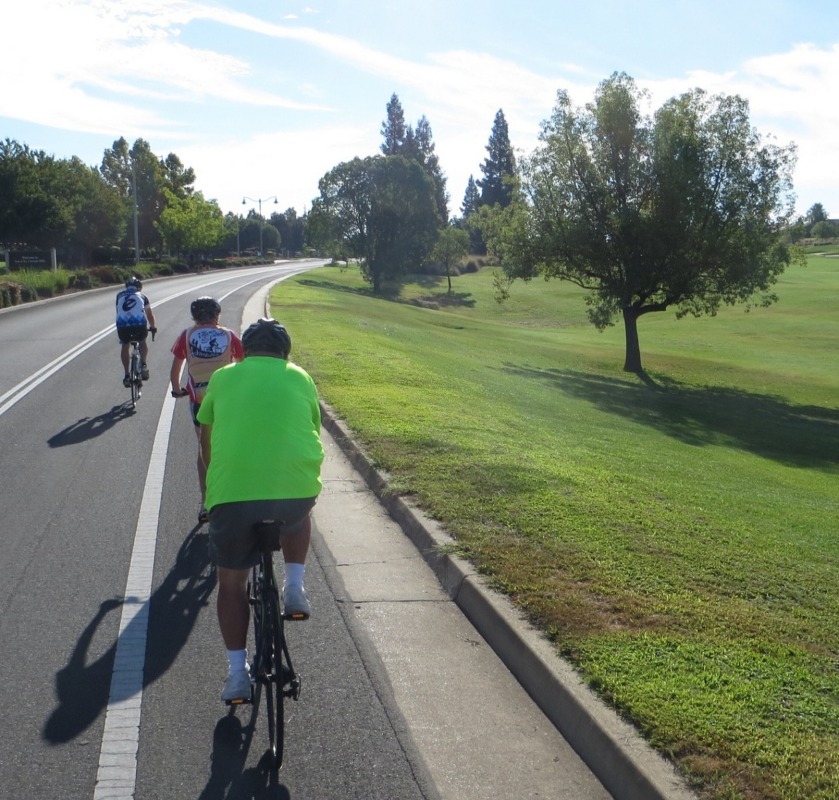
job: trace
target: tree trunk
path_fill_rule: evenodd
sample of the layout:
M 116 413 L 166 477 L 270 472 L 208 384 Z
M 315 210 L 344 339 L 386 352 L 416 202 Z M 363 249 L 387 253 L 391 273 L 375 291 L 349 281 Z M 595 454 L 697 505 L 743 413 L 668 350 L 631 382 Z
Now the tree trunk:
M 638 314 L 636 309 L 631 306 L 622 309 L 625 331 L 625 356 L 624 371 L 639 374 L 643 372 L 641 360 L 640 347 L 637 326 Z

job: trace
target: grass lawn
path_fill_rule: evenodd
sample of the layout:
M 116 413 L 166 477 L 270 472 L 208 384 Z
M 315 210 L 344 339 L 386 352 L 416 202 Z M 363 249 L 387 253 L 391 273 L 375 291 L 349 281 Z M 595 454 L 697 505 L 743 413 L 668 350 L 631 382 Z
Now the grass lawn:
M 582 292 L 563 283 L 514 283 L 510 300 L 499 306 L 492 297 L 492 268 L 457 277 L 448 296 L 444 277 L 405 285 L 397 301 L 373 298 L 356 270 L 326 267 L 280 284 L 271 292 L 275 315 L 288 325 L 294 340 L 294 358 L 313 374 L 323 397 L 343 417 L 398 491 L 410 496 L 456 538 L 460 552 L 525 611 L 600 694 L 636 724 L 659 750 L 671 757 L 704 798 L 836 799 L 839 780 L 839 543 L 836 536 L 839 411 L 839 330 L 834 309 L 839 290 L 839 258 L 812 255 L 806 268 L 791 269 L 776 287 L 782 301 L 769 309 L 726 309 L 714 318 L 675 320 L 673 313 L 648 315 L 638 323 L 646 380 L 623 372 L 623 326 L 599 333 L 586 322 Z

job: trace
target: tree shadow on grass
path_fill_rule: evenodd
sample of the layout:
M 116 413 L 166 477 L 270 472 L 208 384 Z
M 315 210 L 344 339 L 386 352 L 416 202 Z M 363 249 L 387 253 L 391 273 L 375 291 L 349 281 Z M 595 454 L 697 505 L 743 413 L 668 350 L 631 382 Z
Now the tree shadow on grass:
M 414 298 L 407 303 L 425 308 L 438 309 L 442 307 L 475 307 L 475 301 L 472 297 L 471 293 L 455 292 L 436 293 Z
M 508 373 L 550 384 L 558 390 L 587 401 L 605 412 L 620 415 L 638 424 L 652 427 L 695 447 L 722 443 L 789 466 L 812 468 L 834 471 L 839 460 L 836 442 L 839 435 L 839 409 L 810 406 L 795 405 L 776 395 L 760 394 L 728 387 L 693 387 L 671 380 L 656 383 L 648 375 L 624 379 L 559 369 L 544 370 L 508 363 L 502 368 Z
M 297 282 L 301 285 L 326 290 L 352 294 L 373 299 L 381 299 L 394 301 L 399 299 L 399 295 L 401 291 L 401 286 L 397 285 L 386 285 L 380 294 L 375 294 L 371 286 L 357 287 L 347 286 L 327 280 L 299 279 Z
M 372 299 L 377 299 L 434 309 L 442 307 L 473 307 L 475 302 L 470 293 L 458 292 L 431 293 L 431 290 L 439 286 L 445 281 L 445 277 L 428 275 L 411 275 L 411 281 L 429 290 L 428 294 L 416 298 L 406 299 L 401 297 L 402 284 L 394 282 L 389 282 L 384 285 L 380 293 L 375 294 L 370 286 L 360 287 L 350 287 L 327 280 L 299 279 L 297 283 L 310 287 L 353 294 Z

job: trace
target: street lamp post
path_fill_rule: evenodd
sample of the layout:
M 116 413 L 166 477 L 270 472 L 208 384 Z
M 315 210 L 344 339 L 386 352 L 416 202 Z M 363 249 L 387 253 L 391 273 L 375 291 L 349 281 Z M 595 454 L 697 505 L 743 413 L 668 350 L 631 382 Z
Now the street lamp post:
M 246 201 L 257 202 L 259 208 L 260 226 L 259 230 L 260 234 L 260 256 L 264 256 L 263 243 L 263 227 L 264 221 L 262 217 L 261 205 L 263 201 L 273 200 L 276 206 L 278 202 L 277 196 L 271 196 L 266 198 L 260 198 L 256 199 L 248 197 L 243 197 L 242 205 L 246 205 Z
M 133 221 L 134 225 L 135 257 L 135 266 L 139 265 L 140 257 L 138 223 L 138 207 L 137 192 L 136 169 L 134 158 L 132 155 L 131 159 L 132 175 L 133 203 L 134 207 Z

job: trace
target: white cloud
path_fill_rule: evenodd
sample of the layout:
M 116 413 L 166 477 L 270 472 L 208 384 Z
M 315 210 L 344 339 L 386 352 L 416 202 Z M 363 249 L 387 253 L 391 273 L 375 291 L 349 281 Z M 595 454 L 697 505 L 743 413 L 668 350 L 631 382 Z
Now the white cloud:
M 318 9 L 302 8 L 279 24 L 230 8 L 189 0 L 31 0 L 25 4 L 5 3 L 0 11 L 0 29 L 5 31 L 0 92 L 0 116 L 65 130 L 166 142 L 175 146 L 184 163 L 194 166 L 206 195 L 232 199 L 222 206 L 233 208 L 240 191 L 259 192 L 259 187 L 240 187 L 241 182 L 273 184 L 289 191 L 289 204 L 302 207 L 317 193 L 317 179 L 340 160 L 377 152 L 387 96 L 383 94 L 377 119 L 349 104 L 339 107 L 335 76 L 358 96 L 388 86 L 399 95 L 410 121 L 424 115 L 430 120 L 456 214 L 470 173 L 477 178 L 496 111 L 503 108 L 514 147 L 528 153 L 535 146 L 540 122 L 551 114 L 557 90 L 563 87 L 580 105 L 592 99 L 595 88 L 582 65 L 557 64 L 555 74 L 534 71 L 494 53 L 458 48 L 411 59 L 354 39 L 294 23 L 298 15 L 315 17 Z M 794 139 L 800 145 L 796 185 L 803 208 L 819 201 L 839 217 L 839 146 L 836 135 L 839 112 L 832 100 L 839 77 L 839 45 L 823 48 L 801 43 L 784 52 L 753 58 L 726 72 L 696 71 L 642 84 L 651 91 L 654 105 L 697 85 L 711 92 L 737 93 L 749 99 L 753 123 L 763 135 L 774 134 L 781 143 Z M 256 52 L 273 39 L 298 44 L 296 58 L 282 66 L 294 95 L 285 96 L 266 83 L 260 57 L 240 43 L 250 39 Z M 242 128 L 254 130 L 218 144 L 208 143 L 214 131 L 201 120 L 211 119 L 219 103 L 231 108 L 263 109 L 266 113 L 242 120 Z M 231 34 L 213 41 L 238 44 L 197 44 L 197 24 Z M 330 76 L 312 69 L 313 64 L 335 66 Z M 301 112 L 278 121 L 275 108 Z M 337 113 L 318 116 L 318 127 L 306 114 L 329 110 Z M 37 46 L 26 34 L 37 19 Z

